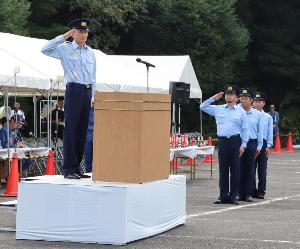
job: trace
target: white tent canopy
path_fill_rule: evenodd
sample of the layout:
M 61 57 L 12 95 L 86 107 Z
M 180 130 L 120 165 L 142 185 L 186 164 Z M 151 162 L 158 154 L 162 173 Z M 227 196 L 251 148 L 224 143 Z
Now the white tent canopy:
M 96 84 L 97 91 L 116 92 L 146 92 L 146 67 L 142 64 L 136 62 L 136 58 L 140 57 L 143 60 L 148 61 L 156 66 L 155 68 L 150 68 L 149 77 L 149 88 L 150 92 L 163 93 L 169 93 L 169 81 L 180 81 L 191 84 L 190 94 L 192 98 L 202 98 L 202 93 L 197 79 L 189 56 L 141 56 L 107 55 L 98 50 L 95 50 L 97 65 L 97 75 Z M 47 42 L 46 40 L 26 37 L 5 33 L 0 33 L 0 87 L 6 86 L 15 87 L 14 70 L 15 67 L 20 67 L 20 72 L 16 76 L 16 86 L 27 90 L 38 89 L 48 90 L 53 86 L 56 88 L 55 82 L 58 75 L 63 75 L 62 67 L 59 60 L 44 55 L 40 52 L 43 45 Z M 64 88 L 63 83 L 59 88 Z

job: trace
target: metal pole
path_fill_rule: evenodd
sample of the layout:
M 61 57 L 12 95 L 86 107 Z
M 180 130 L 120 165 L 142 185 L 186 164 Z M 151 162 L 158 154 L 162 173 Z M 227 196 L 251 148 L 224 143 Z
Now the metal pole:
M 203 132 L 202 119 L 202 111 L 200 108 L 200 135 L 203 136 Z M 200 106 L 202 103 L 202 97 L 200 100 Z
M 17 89 L 16 91 L 17 87 L 16 77 L 16 73 L 14 73 L 14 78 L 15 88 L 15 92 L 14 105 L 16 104 L 16 93 Z
M 176 116 L 175 118 L 176 111 L 175 113 L 176 108 L 176 104 L 174 103 L 173 103 L 173 108 L 172 113 L 173 111 L 172 118 L 172 133 L 176 133 Z
M 33 97 L 34 113 L 34 136 L 37 137 L 37 101 L 35 93 L 33 93 Z M 37 147 L 37 143 L 36 139 L 34 139 L 35 143 L 35 147 Z
M 41 139 L 42 138 L 41 133 L 42 135 L 42 118 L 43 118 L 41 114 L 42 106 L 42 100 L 39 105 L 40 109 L 39 107 L 40 112 L 39 119 L 39 138 Z
M 147 93 L 149 93 L 149 67 L 150 66 L 146 65 L 147 71 Z
M 7 116 L 9 116 L 8 113 L 8 90 L 6 90 L 5 93 L 5 104 L 7 123 L 6 122 L 7 128 L 7 141 L 8 157 L 8 168 L 10 171 L 10 152 L 9 137 L 9 125 L 10 117 Z
M 178 116 L 178 134 L 181 134 L 181 106 L 182 105 L 178 104 L 178 108 L 179 106 L 178 111 L 179 111 Z

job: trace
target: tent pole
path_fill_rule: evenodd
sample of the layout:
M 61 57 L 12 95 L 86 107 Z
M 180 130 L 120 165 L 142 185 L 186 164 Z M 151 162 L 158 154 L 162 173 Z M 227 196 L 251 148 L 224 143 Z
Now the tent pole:
M 181 134 L 181 106 L 182 105 L 178 104 L 178 134 Z
M 34 113 L 34 136 L 37 137 L 37 99 L 34 91 L 33 93 L 33 97 Z M 36 142 L 35 140 L 35 144 L 36 146 Z
M 6 90 L 5 93 L 5 99 L 4 97 L 5 102 L 5 106 L 4 110 L 6 109 L 7 111 L 3 111 L 6 112 L 7 124 L 6 122 L 7 128 L 6 126 L 7 130 L 7 140 L 8 162 L 8 168 L 10 172 L 10 149 L 9 140 L 10 142 L 9 135 L 9 126 L 10 118 L 8 114 L 9 114 L 8 111 L 8 106 L 9 101 L 8 90 Z
M 200 108 L 200 135 L 203 136 L 203 131 L 202 116 L 202 111 Z M 200 106 L 202 103 L 202 98 L 200 98 Z
M 50 113 L 49 115 L 50 111 L 50 91 L 48 91 L 47 94 L 47 147 L 50 147 L 49 133 L 50 123 Z

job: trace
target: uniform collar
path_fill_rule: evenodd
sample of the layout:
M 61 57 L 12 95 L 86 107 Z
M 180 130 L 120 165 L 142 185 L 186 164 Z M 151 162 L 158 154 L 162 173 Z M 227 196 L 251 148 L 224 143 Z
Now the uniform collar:
M 73 49 L 74 48 L 75 49 L 80 48 L 80 47 L 74 39 L 72 42 Z M 87 45 L 85 43 L 83 47 L 83 48 L 87 49 Z
M 237 107 L 236 103 L 234 106 L 231 107 L 227 105 L 229 104 L 225 104 L 225 108 L 227 108 L 232 109 L 230 108 L 234 109 L 238 108 Z
M 245 113 L 252 114 L 254 109 L 255 108 L 251 107 L 249 108 L 251 109 L 247 112 Z

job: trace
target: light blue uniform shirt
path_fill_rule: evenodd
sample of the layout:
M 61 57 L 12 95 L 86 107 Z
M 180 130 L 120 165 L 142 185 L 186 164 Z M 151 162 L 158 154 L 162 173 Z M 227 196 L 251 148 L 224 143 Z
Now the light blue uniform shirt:
M 263 120 L 262 113 L 259 111 L 251 107 L 249 111 L 247 112 L 249 132 L 249 139 L 257 139 L 257 150 L 261 150 L 261 149 L 263 145 Z
M 214 116 L 216 121 L 217 127 L 217 135 L 220 136 L 225 137 L 229 136 L 240 135 L 242 142 L 241 146 L 245 148 L 248 141 L 249 135 L 248 125 L 246 112 L 240 107 L 236 105 L 230 108 L 227 104 L 221 105 L 210 105 L 216 100 L 212 97 L 200 104 L 200 109 L 210 115 Z
M 65 41 L 64 37 L 65 36 L 61 35 L 51 40 L 42 48 L 41 52 L 46 55 L 55 58 L 60 59 L 62 65 L 64 70 L 64 78 L 66 83 L 73 82 L 81 84 L 92 84 L 92 89 L 93 93 L 92 96 L 94 96 L 96 88 L 96 58 L 93 50 L 85 44 L 82 48 L 74 41 L 70 42 Z
M 264 138 L 267 142 L 267 147 L 269 147 L 270 148 L 273 144 L 273 120 L 272 116 L 267 113 L 263 111 L 262 110 L 263 120 L 263 140 Z

